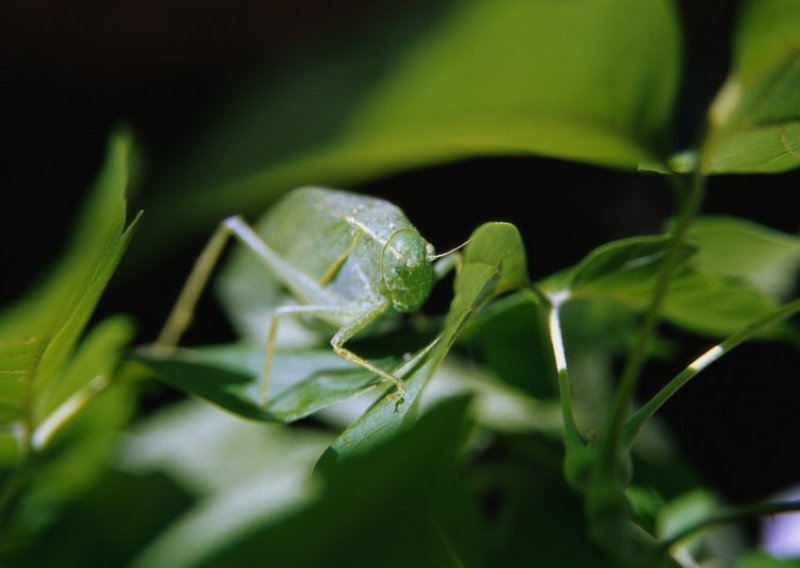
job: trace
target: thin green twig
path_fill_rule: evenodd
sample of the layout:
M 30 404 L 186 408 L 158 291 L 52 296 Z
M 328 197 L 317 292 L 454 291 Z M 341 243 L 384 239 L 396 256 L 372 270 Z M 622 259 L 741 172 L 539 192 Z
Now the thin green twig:
M 628 447 L 632 444 L 636 436 L 648 419 L 670 398 L 692 378 L 712 363 L 739 345 L 761 332 L 800 312 L 800 297 L 731 335 L 723 341 L 705 352 L 674 378 L 636 412 L 632 415 L 624 425 L 622 437 L 623 444 Z

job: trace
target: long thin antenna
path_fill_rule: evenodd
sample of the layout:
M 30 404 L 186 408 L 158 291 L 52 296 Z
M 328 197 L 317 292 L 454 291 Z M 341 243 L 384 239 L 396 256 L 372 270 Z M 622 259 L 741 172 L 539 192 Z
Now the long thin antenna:
M 446 252 L 432 256 L 430 260 L 436 260 L 440 258 L 444 257 L 456 252 L 466 246 L 470 242 L 470 238 L 468 240 L 452 249 Z

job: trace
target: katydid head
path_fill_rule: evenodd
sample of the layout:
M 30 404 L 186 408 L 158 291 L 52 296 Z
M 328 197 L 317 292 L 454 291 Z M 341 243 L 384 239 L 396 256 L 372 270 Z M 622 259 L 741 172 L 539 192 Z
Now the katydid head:
M 399 312 L 410 312 L 420 308 L 427 299 L 430 294 L 434 281 L 433 259 L 435 255 L 432 245 L 425 241 L 418 232 L 411 228 L 403 228 L 392 233 L 383 249 L 382 262 L 382 276 L 384 285 L 387 290 L 393 306 Z

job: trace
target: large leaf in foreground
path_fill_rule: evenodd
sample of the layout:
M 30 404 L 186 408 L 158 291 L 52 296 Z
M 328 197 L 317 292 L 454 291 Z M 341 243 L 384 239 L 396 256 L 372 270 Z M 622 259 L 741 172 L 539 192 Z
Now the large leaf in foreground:
M 130 239 L 135 222 L 125 230 L 126 209 L 125 193 L 129 175 L 130 136 L 118 135 L 111 140 L 106 162 L 79 220 L 76 233 L 66 254 L 44 282 L 19 302 L 0 315 L 0 422 L 3 436 L 20 436 L 24 444 L 30 443 L 36 428 L 47 419 L 46 412 L 53 410 L 53 404 L 60 402 L 90 382 L 95 376 L 63 375 L 67 363 L 102 293 Z M 112 341 L 101 349 L 112 359 L 118 356 L 121 341 Z
M 232 213 L 258 214 L 282 192 L 307 183 L 335 187 L 414 167 L 480 155 L 538 154 L 633 169 L 643 160 L 658 162 L 666 150 L 668 129 L 679 76 L 680 46 L 679 30 L 672 3 L 665 0 L 602 0 L 558 2 L 550 0 L 508 0 L 501 2 L 464 0 L 445 3 L 413 2 L 393 11 L 387 22 L 350 41 L 321 45 L 315 53 L 275 71 L 221 113 L 169 179 L 163 179 L 157 202 L 148 207 L 155 230 L 141 247 L 152 257 L 151 241 L 161 248 L 188 232 L 210 226 Z
M 710 130 L 701 168 L 707 173 L 781 172 L 800 166 L 800 8 L 795 0 L 750 0 L 743 5 L 735 37 L 733 69 L 712 105 L 709 114 Z
M 376 566 L 380 565 L 441 566 L 484 565 L 488 549 L 488 540 L 458 473 L 457 463 L 464 436 L 464 416 L 468 399 L 458 398 L 443 402 L 426 414 L 410 429 L 385 444 L 373 447 L 370 451 L 341 462 L 329 462 L 319 469 L 323 482 L 322 495 L 306 508 L 279 521 L 254 526 L 244 535 L 198 564 L 204 566 L 229 566 L 248 565 L 256 557 L 259 564 L 281 566 Z

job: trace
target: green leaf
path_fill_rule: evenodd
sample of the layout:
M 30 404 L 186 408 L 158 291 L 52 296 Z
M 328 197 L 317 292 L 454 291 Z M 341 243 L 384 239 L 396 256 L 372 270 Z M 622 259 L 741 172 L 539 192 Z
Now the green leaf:
M 488 549 L 488 541 L 469 496 L 463 487 L 456 465 L 464 434 L 464 415 L 468 400 L 460 398 L 444 402 L 424 415 L 414 427 L 387 443 L 373 448 L 368 452 L 341 462 L 328 462 L 319 468 L 324 492 L 311 505 L 278 521 L 257 524 L 239 538 L 200 562 L 200 566 L 230 566 L 247 565 L 256 557 L 259 564 L 279 566 L 374 566 L 388 564 L 407 566 L 443 566 L 484 565 Z
M 672 3 L 666 0 L 582 0 L 566 2 L 547 0 L 509 0 L 497 3 L 469 0 L 444 4 L 412 3 L 392 12 L 386 22 L 347 42 L 322 44 L 316 52 L 279 70 L 270 69 L 266 79 L 232 102 L 161 187 L 170 191 L 154 192 L 151 226 L 160 230 L 147 236 L 164 248 L 166 230 L 171 238 L 214 224 L 229 213 L 258 213 L 288 189 L 309 183 L 336 187 L 410 168 L 480 155 L 539 154 L 631 169 L 643 161 L 659 162 L 668 146 L 667 133 L 679 77 L 680 34 Z M 141 249 L 154 252 L 146 241 Z
M 687 237 L 688 243 L 698 248 L 692 259 L 692 265 L 716 274 L 743 282 L 778 299 L 784 299 L 792 292 L 800 267 L 800 238 L 773 230 L 744 219 L 718 216 L 705 216 L 697 219 L 689 230 Z
M 224 547 L 255 525 L 279 521 L 318 494 L 318 486 L 311 477 L 315 463 L 332 439 L 332 435 L 317 428 L 291 428 L 277 424 L 268 425 L 243 420 L 227 414 L 199 401 L 185 401 L 159 411 L 130 430 L 118 465 L 128 473 L 141 475 L 154 472 L 177 483 L 185 492 L 194 496 L 196 502 L 146 544 L 129 552 L 137 557 L 134 566 L 193 566 L 211 552 Z
M 111 470 L 107 472 L 85 497 L 70 504 L 51 527 L 35 540 L 26 542 L 24 548 L 19 548 L 20 541 L 0 539 L 0 545 L 10 545 L 14 550 L 4 554 L 4 561 L 13 566 L 47 566 L 80 567 L 90 563 L 105 566 L 127 566 L 133 557 L 172 522 L 177 515 L 190 504 L 190 497 L 162 474 L 150 473 L 139 477 Z
M 557 397 L 554 379 L 556 372 L 548 336 L 542 322 L 543 315 L 540 306 L 530 300 L 530 294 L 521 292 L 498 299 L 469 322 L 459 340 L 466 343 L 470 349 L 478 352 L 483 363 L 506 382 L 536 397 L 551 399 Z
M 666 236 L 645 236 L 620 240 L 605 244 L 591 252 L 581 261 L 571 269 L 548 278 L 541 283 L 541 288 L 551 294 L 567 291 L 570 298 L 593 297 L 608 297 L 612 299 L 649 294 L 657 276 L 663 268 L 671 238 Z M 679 262 L 685 262 L 695 251 L 690 247 L 684 245 L 679 253 Z
M 109 456 L 118 445 L 122 429 L 127 425 L 135 411 L 135 391 L 128 385 L 118 385 L 99 394 L 73 420 L 69 421 L 47 447 L 47 451 L 38 453 L 35 465 L 20 497 L 20 503 L 11 513 L 8 534 L 18 533 L 17 545 L 25 539 L 46 527 L 57 519 L 64 506 L 85 496 L 94 486 L 106 471 L 109 464 Z M 9 543 L 0 537 L 0 549 Z
M 136 354 L 137 360 L 145 364 L 158 378 L 175 387 L 206 400 L 230 412 L 252 420 L 290 422 L 302 418 L 382 382 L 369 372 L 336 356 L 330 348 L 319 349 L 278 350 L 273 367 L 273 379 L 266 406 L 260 403 L 260 377 L 265 353 L 263 346 L 235 344 L 198 349 L 180 349 L 167 354 L 155 350 L 141 349 Z M 399 376 L 403 376 L 403 367 L 408 364 L 399 365 L 393 358 L 377 363 Z
M 769 314 L 777 308 L 777 303 L 767 295 L 747 285 L 706 272 L 688 269 L 676 277 L 670 288 L 664 306 L 664 318 L 674 324 L 695 332 L 719 337 L 726 336 Z M 645 298 L 641 298 L 640 310 L 645 304 Z
M 208 360 L 201 351 L 180 349 L 166 355 L 156 351 L 140 350 L 134 355 L 135 360 L 142 362 L 156 377 L 171 385 L 208 401 L 226 410 L 248 419 L 267 421 L 272 421 L 277 419 L 258 403 L 257 394 L 253 392 L 257 387 L 257 375 L 224 366 Z
M 714 496 L 708 491 L 704 489 L 696 489 L 671 501 L 660 510 L 657 519 L 657 536 L 661 539 L 669 538 L 709 516 L 713 513 L 718 504 Z M 681 548 L 687 547 L 696 553 L 697 545 L 704 535 L 699 535 L 691 541 L 684 543 Z
M 735 38 L 733 70 L 709 109 L 709 133 L 703 152 L 702 170 L 709 173 L 781 172 L 800 166 L 800 10 L 795 0 L 750 0 L 743 5 Z
M 92 384 L 111 378 L 120 360 L 123 350 L 133 337 L 133 325 L 129 318 L 122 316 L 115 316 L 102 321 L 89 332 L 56 382 L 52 381 L 45 386 L 34 410 L 35 422 L 40 424 L 59 407 L 76 395 L 87 389 L 92 390 Z
M 545 280 L 540 286 L 550 295 L 561 294 L 568 300 L 611 301 L 637 311 L 644 310 L 650 301 L 669 246 L 670 237 L 636 237 L 606 244 L 593 251 L 575 267 Z M 663 317 L 674 324 L 695 332 L 717 336 L 725 336 L 772 312 L 777 305 L 774 299 L 754 287 L 723 274 L 715 274 L 691 265 L 694 247 L 684 246 L 680 254 L 683 263 L 672 282 L 663 306 Z
M 0 423 L 7 428 L 14 423 L 24 438 L 45 419 L 44 415 L 33 415 L 46 396 L 46 408 L 88 377 L 67 377 L 68 387 L 56 385 L 101 295 L 131 237 L 136 220 L 125 230 L 125 190 L 128 182 L 131 139 L 127 134 L 117 134 L 110 141 L 106 163 L 84 208 L 70 247 L 58 265 L 41 284 L 20 301 L 0 315 Z M 65 393 L 57 394 L 62 387 L 66 388 Z

